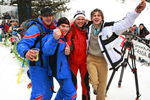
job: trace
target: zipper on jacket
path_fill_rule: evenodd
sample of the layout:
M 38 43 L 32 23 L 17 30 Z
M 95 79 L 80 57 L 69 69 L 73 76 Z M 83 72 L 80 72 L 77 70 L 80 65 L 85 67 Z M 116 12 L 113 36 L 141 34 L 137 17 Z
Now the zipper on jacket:
M 61 61 L 60 66 L 59 72 L 61 72 L 62 68 L 62 63 Z

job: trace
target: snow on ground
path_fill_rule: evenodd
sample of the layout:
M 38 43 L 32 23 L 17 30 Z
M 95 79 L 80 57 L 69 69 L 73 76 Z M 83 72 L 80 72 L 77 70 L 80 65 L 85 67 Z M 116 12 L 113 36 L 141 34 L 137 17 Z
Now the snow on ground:
M 19 71 L 20 66 L 21 68 L 21 63 L 16 59 L 14 55 L 10 53 L 10 48 L 6 47 L 1 47 L 0 45 L 0 91 L 1 95 L 0 98 L 2 98 L 4 100 L 29 100 L 29 95 L 30 97 L 29 91 L 31 91 L 26 88 L 26 87 L 29 81 L 26 75 L 23 76 L 22 79 L 23 77 L 21 84 L 18 84 L 17 81 L 17 75 Z
M 30 81 L 27 76 L 26 73 L 27 68 L 24 69 L 23 75 L 21 78 L 21 83 L 18 84 L 16 80 L 18 75 L 19 69 L 21 67 L 21 63 L 16 59 L 14 55 L 10 53 L 10 49 L 11 48 L 7 47 L 0 46 L 0 87 L 1 98 L 4 100 L 29 100 L 30 96 L 31 89 L 29 89 L 28 90 L 27 85 Z M 120 74 L 121 67 L 118 71 L 117 71 L 112 83 L 107 94 L 107 96 L 106 100 L 135 100 L 136 94 L 135 88 L 134 77 L 131 71 L 128 66 L 127 67 L 125 70 L 121 88 L 118 88 L 117 86 Z M 142 63 L 137 62 L 138 74 L 139 84 L 139 88 L 141 95 L 140 100 L 150 100 L 149 90 L 150 88 L 150 77 L 149 79 L 150 73 L 150 66 L 146 66 L 141 64 Z M 78 74 L 78 76 L 79 82 L 78 80 L 79 87 L 77 93 L 78 93 L 78 97 L 77 100 L 82 100 L 81 97 L 81 92 L 80 77 Z M 92 87 L 91 89 L 91 100 L 95 100 L 95 96 L 93 93 Z M 58 83 L 55 81 L 54 80 L 55 86 L 55 90 L 57 91 L 59 87 Z M 54 98 L 56 94 L 54 94 L 52 100 L 54 100 Z M 109 71 L 109 77 L 110 75 L 112 71 Z
M 30 96 L 31 89 L 27 89 L 27 85 L 30 81 L 27 76 L 26 73 L 27 68 L 24 69 L 23 75 L 21 79 L 21 83 L 19 85 L 17 82 L 17 78 L 19 70 L 21 66 L 21 63 L 15 58 L 13 54 L 10 53 L 10 48 L 8 47 L 4 47 L 0 46 L 0 97 L 4 100 L 29 100 Z M 87 0 L 71 0 L 71 2 L 67 5 L 72 9 L 67 13 L 66 14 L 70 20 L 73 16 L 76 10 L 85 10 L 87 15 L 87 18 L 91 18 L 89 16 L 91 11 L 95 8 L 99 8 L 103 10 L 105 18 L 105 21 L 109 21 L 122 19 L 126 14 L 128 11 L 132 11 L 140 1 L 141 0 L 128 0 L 123 4 L 118 0 L 110 0 L 108 4 L 108 0 L 91 0 L 93 1 Z M 117 87 L 121 68 L 118 72 L 117 72 L 109 89 L 106 100 L 135 100 L 136 94 L 135 88 L 134 77 L 128 66 L 125 70 L 121 89 Z M 149 67 L 141 64 L 142 63 L 137 62 L 138 74 L 139 84 L 139 88 L 141 95 L 140 100 L 150 100 L 149 90 L 150 88 L 150 77 L 149 79 L 150 73 L 150 65 Z M 147 4 L 147 6 L 144 12 L 137 18 L 135 23 L 138 25 L 140 23 L 144 23 L 146 27 L 150 30 L 150 21 L 148 16 L 150 15 L 150 4 Z M 78 85 L 79 83 L 77 94 L 78 92 L 78 96 L 77 100 L 82 100 L 81 97 L 81 92 L 80 77 L 78 73 L 78 80 L 79 78 Z M 96 100 L 92 88 L 91 89 L 91 100 Z M 55 80 L 55 90 L 57 91 L 59 87 L 58 83 Z M 52 100 L 54 100 L 54 98 L 56 94 L 54 94 Z M 109 77 L 110 75 L 112 71 L 109 71 Z

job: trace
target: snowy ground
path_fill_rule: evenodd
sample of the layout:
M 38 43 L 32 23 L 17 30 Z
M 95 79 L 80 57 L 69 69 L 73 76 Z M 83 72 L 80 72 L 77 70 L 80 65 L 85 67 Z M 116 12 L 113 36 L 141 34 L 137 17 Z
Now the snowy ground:
M 21 83 L 18 84 L 17 82 L 17 78 L 19 70 L 20 66 L 21 68 L 21 63 L 15 58 L 13 54 L 10 53 L 10 48 L 8 47 L 4 47 L 0 46 L 0 87 L 1 98 L 4 100 L 29 100 L 31 89 L 27 89 L 27 84 L 31 81 L 27 78 L 26 71 L 27 69 L 24 70 L 23 75 L 21 79 Z M 134 76 L 128 66 L 125 70 L 125 71 L 121 88 L 118 88 L 117 85 L 120 73 L 120 68 L 119 70 L 116 74 L 114 79 L 111 85 L 107 95 L 107 99 L 105 100 L 135 100 L 136 94 L 135 89 Z M 140 100 L 150 100 L 149 90 L 150 88 L 150 77 L 149 79 L 150 73 L 150 65 L 149 67 L 141 64 L 142 63 L 137 62 L 138 73 L 139 81 L 139 88 L 141 95 Z M 78 96 L 77 100 L 81 100 L 81 92 L 80 79 L 78 83 L 79 84 L 78 95 Z M 58 83 L 55 80 L 55 88 L 56 92 L 59 87 Z M 91 100 L 95 100 L 95 94 L 94 96 L 91 88 Z M 54 93 L 52 100 L 54 100 L 55 95 Z M 110 70 L 109 73 L 109 77 L 111 73 L 111 71 Z M 79 79 L 79 74 L 78 77 Z
M 23 75 L 21 79 L 21 83 L 19 85 L 17 82 L 17 78 L 19 70 L 20 66 L 21 68 L 21 63 L 16 59 L 14 55 L 10 53 L 10 48 L 8 47 L 4 47 L 0 46 L 0 96 L 1 100 L 29 100 L 30 96 L 31 89 L 27 89 L 27 85 L 30 81 L 27 77 L 26 72 L 27 68 L 24 70 Z M 126 0 L 125 4 L 120 3 L 122 2 L 117 2 L 120 0 L 112 0 L 108 4 L 108 0 L 91 0 L 93 1 L 87 0 L 71 0 L 71 4 L 67 4 L 73 9 L 69 11 L 69 13 L 67 16 L 71 19 L 74 13 L 74 11 L 84 9 L 82 10 L 86 10 L 88 16 L 93 8 L 99 8 L 103 10 L 104 12 L 106 22 L 107 21 L 117 20 L 121 19 L 125 16 L 126 12 L 131 11 L 136 7 L 140 0 Z M 121 89 L 117 87 L 118 82 L 120 73 L 120 68 L 119 70 L 116 74 L 108 92 L 106 100 L 135 100 L 136 94 L 135 88 L 134 77 L 129 67 L 127 67 L 124 74 L 122 85 Z M 150 100 L 149 90 L 150 88 L 150 77 L 149 79 L 150 73 L 150 65 L 149 67 L 141 64 L 142 63 L 137 62 L 138 73 L 139 81 L 139 88 L 141 95 L 140 100 Z M 150 31 L 150 21 L 148 16 L 150 15 L 150 4 L 147 4 L 147 8 L 145 10 L 138 18 L 135 23 L 138 25 L 140 23 L 144 23 Z M 79 80 L 78 82 L 79 86 L 77 93 L 78 91 L 78 96 L 77 100 L 82 100 L 81 97 L 81 92 L 80 79 Z M 91 90 L 91 100 L 95 100 L 95 94 L 94 96 L 91 88 Z M 55 88 L 56 92 L 59 87 L 58 83 L 55 81 Z M 54 100 L 54 98 L 56 94 L 54 94 L 52 100 Z M 109 71 L 109 77 L 110 75 L 112 71 Z M 78 78 L 81 78 L 80 77 L 78 74 Z

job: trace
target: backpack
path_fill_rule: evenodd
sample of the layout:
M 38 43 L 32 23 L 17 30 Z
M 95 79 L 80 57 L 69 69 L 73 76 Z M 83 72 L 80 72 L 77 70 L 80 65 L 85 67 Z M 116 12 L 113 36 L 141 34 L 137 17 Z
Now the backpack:
M 42 46 L 42 41 L 41 41 L 44 36 L 45 36 L 44 33 L 43 29 L 40 27 L 41 23 L 39 22 L 37 18 L 35 19 L 29 19 L 23 22 L 21 25 L 22 26 L 24 30 L 23 35 L 24 37 L 25 32 L 33 25 L 37 26 L 40 31 L 40 34 L 35 41 L 34 44 L 30 49 L 34 48 L 39 41 L 40 41 L 40 47 L 39 50 L 40 48 L 39 58 L 41 61 L 41 67 L 43 64 L 43 62 L 41 58 L 42 58 L 42 50 L 41 52 Z M 29 64 L 30 66 L 34 66 L 35 65 L 35 61 L 31 61 Z
M 39 40 L 40 42 L 40 49 L 39 58 L 41 61 L 41 66 L 43 66 L 42 55 L 42 50 L 41 52 L 42 46 L 42 41 L 41 41 L 44 36 L 45 36 L 42 28 L 38 25 L 37 26 L 37 22 L 38 24 L 42 24 L 40 23 L 39 22 L 37 18 L 35 19 L 31 19 L 24 21 L 21 25 L 23 28 L 24 30 L 23 37 L 25 33 L 32 25 L 36 25 L 40 31 L 40 34 L 35 41 L 34 44 L 30 49 L 34 48 L 38 42 Z M 29 65 L 31 66 L 35 66 L 35 61 L 30 61 Z M 29 69 L 27 72 L 27 75 L 29 78 L 30 79 Z M 22 64 L 22 68 L 24 66 L 25 58 L 24 59 Z
M 26 20 L 23 22 L 22 23 L 20 26 L 24 28 L 23 29 L 22 35 L 24 36 L 26 31 L 30 28 L 29 27 L 33 26 L 31 25 L 36 25 L 39 29 L 41 32 L 42 30 L 43 29 L 36 24 L 42 25 L 41 24 L 38 20 L 38 18 L 33 18 L 35 19 L 30 19 Z

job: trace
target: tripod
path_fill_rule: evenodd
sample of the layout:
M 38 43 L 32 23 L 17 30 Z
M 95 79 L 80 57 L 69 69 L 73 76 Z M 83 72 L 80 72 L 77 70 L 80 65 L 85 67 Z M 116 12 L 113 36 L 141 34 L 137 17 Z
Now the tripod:
M 138 100 L 141 95 L 140 96 L 139 89 L 138 78 L 136 64 L 135 60 L 134 47 L 132 42 L 131 39 L 127 39 L 126 43 L 125 41 L 123 48 L 122 46 L 123 59 L 124 57 L 123 61 L 119 66 L 115 68 L 111 68 L 110 70 L 114 70 L 113 71 L 107 85 L 106 90 L 106 95 L 107 93 L 109 88 L 114 76 L 116 72 L 120 67 L 122 68 L 121 71 L 119 80 L 118 85 L 118 87 L 121 87 L 122 80 L 123 78 L 124 70 L 126 67 L 128 65 L 133 73 L 135 78 L 136 93 L 136 96 L 137 94 L 136 100 Z M 128 60 L 129 60 L 130 57 L 131 61 L 131 65 Z

